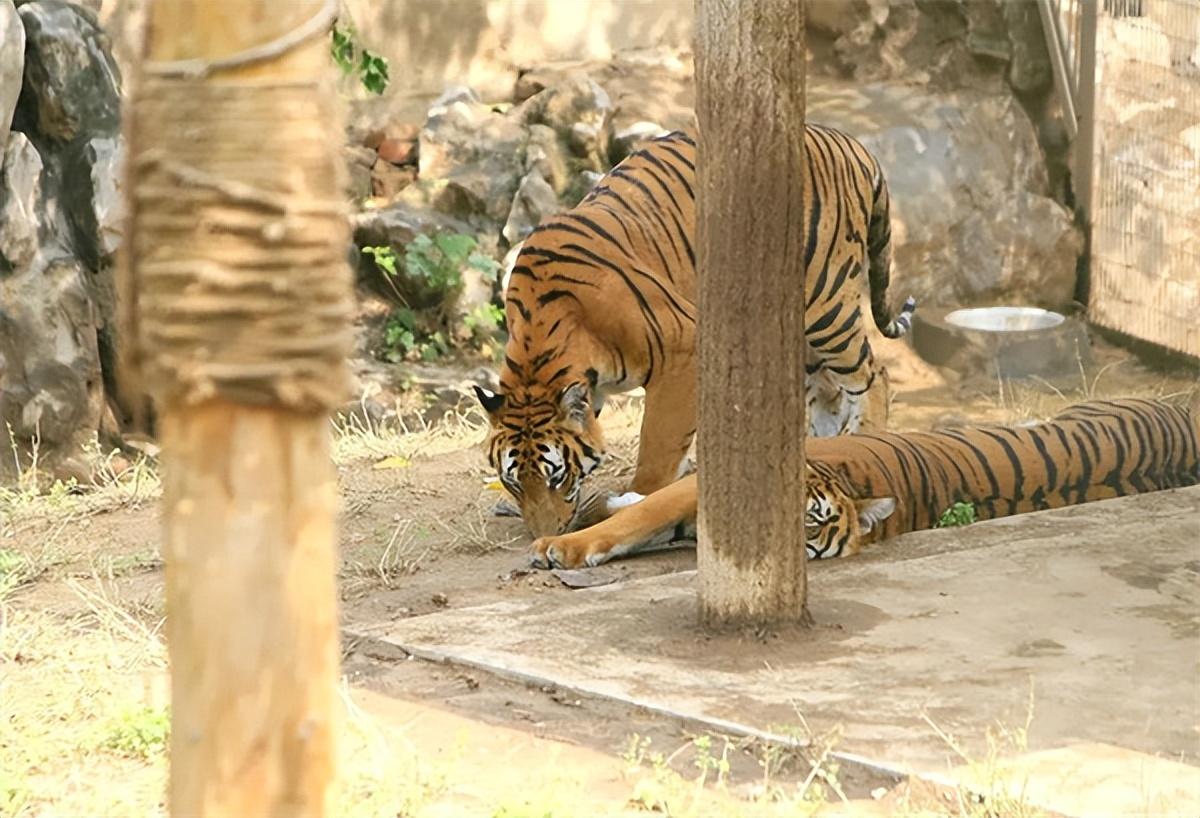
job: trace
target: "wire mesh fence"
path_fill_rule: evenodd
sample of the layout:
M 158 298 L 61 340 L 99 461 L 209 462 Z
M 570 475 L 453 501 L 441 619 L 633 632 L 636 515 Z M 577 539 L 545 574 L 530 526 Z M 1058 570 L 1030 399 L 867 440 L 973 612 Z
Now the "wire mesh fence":
M 1092 322 L 1200 358 L 1200 0 L 1106 0 L 1098 21 L 1097 39 L 1094 165 L 1089 311 Z
M 1091 322 L 1200 358 L 1200 0 L 1099 0 L 1055 0 L 1039 0 L 1058 87 L 1075 145 L 1075 187 L 1077 203 L 1091 227 L 1088 305 Z M 1093 13 L 1094 27 L 1089 31 L 1088 11 Z

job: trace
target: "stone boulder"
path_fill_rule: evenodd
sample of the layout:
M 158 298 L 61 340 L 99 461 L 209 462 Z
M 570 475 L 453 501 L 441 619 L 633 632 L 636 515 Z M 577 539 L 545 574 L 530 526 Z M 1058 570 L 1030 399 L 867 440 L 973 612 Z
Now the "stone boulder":
M 65 143 L 84 134 L 113 133 L 120 129 L 120 74 L 107 37 L 92 14 L 62 0 L 38 0 L 21 6 L 18 12 L 25 27 L 26 47 L 22 106 L 34 120 L 37 133 Z
M 395 303 L 419 309 L 439 306 L 441 294 L 429 291 L 422 282 L 409 280 L 403 269 L 406 247 L 418 236 L 431 236 L 446 233 L 476 236 L 476 229 L 470 224 L 426 207 L 413 205 L 401 200 L 379 208 L 370 209 L 356 215 L 353 220 L 355 248 L 379 246 L 391 247 L 397 257 L 397 275 L 393 278 L 383 275 L 368 254 L 361 254 L 357 262 L 359 280 L 377 295 Z
M 0 0 L 0 154 L 3 153 L 22 84 L 24 65 L 25 34 L 24 29 L 12 0 Z
M 838 127 L 856 136 L 878 157 L 884 169 L 891 194 L 894 251 L 893 300 L 897 303 L 910 293 L 928 305 L 1024 303 L 1059 309 L 1073 300 L 1077 261 L 1083 243 L 1068 211 L 1048 197 L 1046 170 L 1030 118 L 1010 95 L 969 92 L 934 94 L 891 84 L 858 85 L 820 81 L 809 87 L 808 120 Z
M 428 189 L 432 184 L 438 188 L 432 195 L 435 206 L 443 212 L 463 218 L 482 217 L 497 224 L 503 224 L 507 219 L 513 197 L 524 174 L 524 151 L 527 135 L 524 125 L 516 119 L 505 115 L 482 103 L 470 88 L 456 87 L 448 90 L 432 105 L 419 137 L 418 176 Z
M 67 217 L 73 229 L 74 243 L 80 257 L 90 269 L 98 270 L 112 264 L 123 235 L 124 199 L 122 194 L 124 150 L 123 142 L 117 136 L 97 136 L 93 138 L 76 140 L 63 155 L 64 178 L 71 181 L 63 187 L 63 199 Z
M 28 467 L 36 448 L 40 467 L 60 476 L 87 477 L 88 471 L 79 458 L 86 444 L 95 438 L 105 406 L 98 340 L 99 317 L 84 267 L 58 239 L 59 230 L 53 215 L 57 207 L 45 166 L 34 146 L 23 133 L 14 132 L 9 138 L 0 179 L 0 444 L 6 451 L 15 443 Z M 11 479 L 14 466 L 11 458 L 3 458 L 0 474 Z
M 3 174 L 0 178 L 0 272 L 11 273 L 15 270 L 29 268 L 37 258 L 43 235 L 53 231 L 37 217 L 44 216 L 43 189 L 45 166 L 37 150 L 25 135 L 19 132 L 10 134 L 0 165 Z
M 610 144 L 612 140 L 614 107 L 608 94 L 597 82 L 582 72 L 574 72 L 564 75 L 558 83 L 551 85 L 522 103 L 522 114 L 528 124 L 540 124 L 550 127 L 567 147 L 579 168 L 601 172 L 609 168 Z
M 522 241 L 546 217 L 560 211 L 562 206 L 554 189 L 546 180 L 536 168 L 525 175 L 522 179 L 501 235 L 512 245 Z
M 53 475 L 86 480 L 91 472 L 85 452 L 98 435 L 109 441 L 116 432 L 113 395 L 106 395 L 105 384 L 115 382 L 115 302 L 112 261 L 121 239 L 123 201 L 120 190 L 123 149 L 120 136 L 120 75 L 93 10 L 59 0 L 18 1 L 15 15 L 24 34 L 23 60 L 17 90 L 9 85 L 12 2 L 0 0 L 0 28 L 4 33 L 0 59 L 6 81 L 0 84 L 6 130 L 8 99 L 18 93 L 0 165 L 0 449 L 15 451 L 24 469 L 36 454 L 39 467 Z M 0 465 L 0 480 L 13 477 L 13 456 Z
M 552 187 L 557 196 L 565 195 L 571 182 L 571 174 L 566 147 L 560 143 L 554 129 L 542 124 L 533 124 L 528 127 L 528 142 L 526 148 L 526 172 L 536 172 Z
M 431 235 L 444 232 L 470 234 L 474 232 L 470 224 L 447 215 L 399 201 L 385 206 L 362 211 L 352 218 L 354 242 L 357 247 L 376 246 L 391 246 L 399 255 L 403 255 L 403 248 L 419 235 Z

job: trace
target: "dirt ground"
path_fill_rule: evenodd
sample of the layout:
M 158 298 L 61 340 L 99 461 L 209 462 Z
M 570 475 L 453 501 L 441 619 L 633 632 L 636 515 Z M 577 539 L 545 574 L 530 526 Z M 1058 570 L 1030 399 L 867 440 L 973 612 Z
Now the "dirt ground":
M 455 719 L 528 735 L 533 756 L 553 746 L 560 772 L 574 764 L 591 769 L 600 755 L 643 774 L 612 783 L 614 802 L 653 808 L 643 782 L 667 780 L 672 771 L 690 787 L 691 809 L 699 809 L 694 781 L 719 777 L 721 746 L 703 750 L 684 725 L 643 713 L 634 713 L 410 659 L 370 638 L 370 625 L 437 611 L 532 595 L 560 595 L 566 611 L 571 591 L 555 575 L 527 568 L 528 539 L 519 520 L 492 517 L 490 510 L 499 498 L 480 445 L 485 431 L 477 412 L 465 408 L 434 427 L 416 430 L 342 424 L 334 434 L 343 500 L 340 580 L 347 703 L 371 700 L 372 726 L 355 732 L 348 750 L 355 773 L 342 794 L 347 814 L 382 815 L 450 814 L 467 807 L 455 778 L 521 777 L 526 758 L 478 759 L 448 772 L 427 754 L 409 752 L 403 777 L 377 755 L 384 735 L 402 735 L 406 717 L 379 713 L 389 699 L 420 708 L 424 734 L 450 736 Z M 156 474 L 151 464 L 126 469 L 102 488 L 81 493 L 43 486 L 0 492 L 0 815 L 161 814 L 164 774 L 161 716 L 165 711 L 165 654 L 161 640 L 163 609 Z M 903 350 L 887 361 L 895 390 L 892 427 L 911 430 L 970 421 L 1006 421 L 1046 416 L 1081 398 L 1125 395 L 1186 396 L 1198 387 L 1195 370 L 1151 368 L 1120 348 L 1097 342 L 1094 367 L 1069 383 L 1020 385 L 973 380 L 951 383 Z M 744 800 L 767 769 L 811 794 L 826 777 L 798 758 L 764 762 L 764 748 L 734 743 L 726 772 Z M 616 489 L 631 475 L 641 402 L 636 397 L 617 402 L 604 414 L 611 454 L 599 479 Z M 685 548 L 612 564 L 615 581 L 691 569 L 695 552 Z M 578 807 L 525 804 L 519 782 L 509 807 L 495 791 L 462 814 L 562 816 Z M 889 778 L 855 774 L 838 783 L 847 798 L 867 799 L 893 787 Z

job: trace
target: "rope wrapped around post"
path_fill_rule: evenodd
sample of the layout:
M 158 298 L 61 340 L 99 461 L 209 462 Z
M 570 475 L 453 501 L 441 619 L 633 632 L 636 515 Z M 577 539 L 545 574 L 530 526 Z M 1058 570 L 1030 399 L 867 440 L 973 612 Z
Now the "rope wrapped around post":
M 352 346 L 353 282 L 347 255 L 350 228 L 342 169 L 342 119 L 326 36 L 338 0 L 157 0 L 147 6 L 147 63 L 136 65 L 125 114 L 127 227 L 119 274 L 124 393 L 144 410 L 147 392 L 157 406 L 155 430 L 162 449 L 162 510 L 167 642 L 171 667 L 170 814 L 200 818 L 260 815 L 323 817 L 332 814 L 340 718 L 337 592 L 337 488 L 328 415 L 349 393 L 346 357 Z
M 128 174 L 130 240 L 121 270 L 122 346 L 131 384 L 163 405 L 193 405 L 217 398 L 244 405 L 279 406 L 303 413 L 336 409 L 348 394 L 349 376 L 345 361 L 352 347 L 353 280 L 345 249 L 350 241 L 347 203 L 327 196 L 329 191 L 343 191 L 341 112 L 335 94 L 319 92 L 318 81 L 282 81 L 251 77 L 226 78 L 224 72 L 276 58 L 327 31 L 337 4 L 328 2 L 313 20 L 269 44 L 220 60 L 144 64 L 130 111 Z

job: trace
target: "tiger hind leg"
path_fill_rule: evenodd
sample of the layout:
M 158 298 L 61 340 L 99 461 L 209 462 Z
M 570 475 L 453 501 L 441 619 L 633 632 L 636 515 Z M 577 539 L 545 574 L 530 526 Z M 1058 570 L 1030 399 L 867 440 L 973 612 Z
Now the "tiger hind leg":
M 887 369 L 881 365 L 876 365 L 873 380 L 867 392 L 863 415 L 858 432 L 883 432 L 887 430 L 890 416 L 890 408 L 893 395 Z
M 806 413 L 809 437 L 831 437 L 837 435 L 841 426 L 842 398 L 840 390 L 825 370 L 818 370 L 806 378 Z
M 886 427 L 889 385 L 886 371 L 875 362 L 869 346 L 864 339 L 859 356 L 851 363 L 823 362 L 822 367 L 809 381 L 808 412 L 809 435 L 817 437 L 831 437 L 843 434 L 853 434 L 863 430 L 877 430 Z

